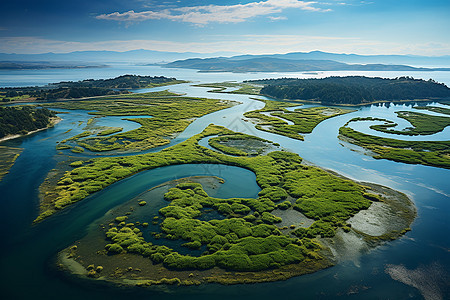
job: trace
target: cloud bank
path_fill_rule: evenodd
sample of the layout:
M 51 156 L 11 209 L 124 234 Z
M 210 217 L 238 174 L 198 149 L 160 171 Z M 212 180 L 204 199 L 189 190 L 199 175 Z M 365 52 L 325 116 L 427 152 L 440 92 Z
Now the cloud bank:
M 149 10 L 140 12 L 130 11 L 121 13 L 115 12 L 107 14 L 96 15 L 96 19 L 103 20 L 108 20 L 124 22 L 140 22 L 148 20 L 163 20 L 163 19 L 182 22 L 189 23 L 201 26 L 211 23 L 240 23 L 252 18 L 260 16 L 264 16 L 281 13 L 285 9 L 298 9 L 313 12 L 326 12 L 331 10 L 315 7 L 319 3 L 314 1 L 282 0 L 266 0 L 268 1 L 253 2 L 245 4 L 229 5 L 216 5 L 198 6 L 173 8 L 156 11 Z

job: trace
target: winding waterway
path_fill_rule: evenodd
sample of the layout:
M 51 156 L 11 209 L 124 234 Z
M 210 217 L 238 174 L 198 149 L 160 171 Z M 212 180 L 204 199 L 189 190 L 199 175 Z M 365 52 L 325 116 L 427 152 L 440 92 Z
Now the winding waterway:
M 395 111 L 413 111 L 414 103 L 395 105 L 374 105 L 356 108 L 355 112 L 331 118 L 319 124 L 311 134 L 305 135 L 305 142 L 257 130 L 252 123 L 243 120 L 243 112 L 262 108 L 264 104 L 245 95 L 206 93 L 210 88 L 192 87 L 189 83 L 149 90 L 168 90 L 193 96 L 232 100 L 243 103 L 199 118 L 166 147 L 178 143 L 195 134 L 199 133 L 211 123 L 224 126 L 232 130 L 258 136 L 278 143 L 285 149 L 297 153 L 307 161 L 356 180 L 378 183 L 403 192 L 412 198 L 418 209 L 418 216 L 410 232 L 400 239 L 386 244 L 349 261 L 344 261 L 334 267 L 311 274 L 279 282 L 252 285 L 181 287 L 164 290 L 120 288 L 67 276 L 54 267 L 55 254 L 86 234 L 90 225 L 114 207 L 129 200 L 152 187 L 172 179 L 192 175 L 212 175 L 221 177 L 234 187 L 233 192 L 242 192 L 255 183 L 253 175 L 239 168 L 212 168 L 207 165 L 166 167 L 140 173 L 117 183 L 35 226 L 30 225 L 38 210 L 38 189 L 49 171 L 55 167 L 60 156 L 55 149 L 56 143 L 81 132 L 91 116 L 84 111 L 73 111 L 62 115 L 63 121 L 53 128 L 19 139 L 6 142 L 1 144 L 25 149 L 9 172 L 0 183 L 0 208 L 2 212 L 0 238 L 1 294 L 3 299 L 122 299 L 126 297 L 136 297 L 166 299 L 225 299 L 234 298 L 257 299 L 272 299 L 281 295 L 286 299 L 335 299 L 353 297 L 360 299 L 397 299 L 422 298 L 424 294 L 430 299 L 449 298 L 450 236 L 450 170 L 373 159 L 356 146 L 348 145 L 337 138 L 339 128 L 352 118 L 369 116 L 384 118 L 398 123 L 401 129 L 409 126 L 403 119 L 397 118 Z M 111 77 L 125 74 L 162 75 L 201 83 L 289 76 L 289 74 L 261 74 L 199 73 L 189 70 L 165 69 L 153 67 L 119 66 L 115 68 L 92 70 L 65 70 L 12 72 L 8 78 L 6 73 L 0 73 L 0 85 L 7 86 L 33 85 L 68 80 Z M 450 74 L 443 72 L 425 73 L 365 72 L 364 75 L 397 77 L 406 75 L 434 79 L 450 85 Z M 450 133 L 448 129 L 431 136 L 393 136 L 400 139 L 427 140 L 450 140 Z M 369 129 L 369 121 L 352 124 L 355 129 L 380 136 L 391 136 Z M 104 117 L 109 126 L 124 127 L 124 123 L 138 123 Z M 226 197 L 230 191 L 224 186 L 223 190 L 218 190 L 216 197 Z M 323 72 L 327 75 L 350 75 L 346 72 Z M 89 152 L 76 155 L 89 156 L 94 154 Z M 431 289 L 435 294 L 426 293 Z

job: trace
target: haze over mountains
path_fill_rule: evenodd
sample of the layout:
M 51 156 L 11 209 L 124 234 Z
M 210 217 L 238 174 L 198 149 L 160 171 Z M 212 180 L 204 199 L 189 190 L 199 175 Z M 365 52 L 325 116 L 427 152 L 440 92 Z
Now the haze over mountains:
M 10 68 L 15 64 L 6 64 L 6 62 L 13 62 L 17 64 L 17 69 L 23 68 L 28 62 L 27 68 L 33 68 L 33 64 L 29 64 L 39 62 L 39 68 L 44 68 L 47 63 L 51 69 L 57 61 L 60 67 L 65 65 L 69 68 L 77 64 L 77 66 L 91 66 L 95 63 L 99 66 L 110 63 L 151 64 L 158 63 L 165 67 L 194 69 L 202 71 L 231 72 L 274 72 L 325 71 L 351 70 L 370 71 L 433 71 L 440 70 L 449 71 L 445 67 L 450 67 L 450 55 L 433 57 L 406 55 L 366 55 L 330 53 L 318 51 L 306 52 L 295 52 L 284 54 L 252 55 L 239 55 L 231 56 L 236 53 L 224 52 L 215 53 L 173 52 L 166 52 L 146 50 L 135 50 L 126 52 L 106 51 L 81 51 L 66 53 L 20 54 L 12 54 L 0 53 L 0 68 L 4 69 L 2 63 Z M 22 63 L 22 67 L 18 63 Z

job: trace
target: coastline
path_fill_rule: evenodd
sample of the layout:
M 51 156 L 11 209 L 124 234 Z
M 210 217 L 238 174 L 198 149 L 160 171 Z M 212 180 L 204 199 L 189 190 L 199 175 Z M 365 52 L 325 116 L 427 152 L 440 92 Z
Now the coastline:
M 38 129 L 37 130 L 31 131 L 25 134 L 23 134 L 9 135 L 2 138 L 0 138 L 0 144 L 3 142 L 10 140 L 16 139 L 18 138 L 27 136 L 53 127 L 61 121 L 62 121 L 62 118 L 58 117 L 53 117 L 55 118 L 50 118 L 50 123 L 47 127 Z

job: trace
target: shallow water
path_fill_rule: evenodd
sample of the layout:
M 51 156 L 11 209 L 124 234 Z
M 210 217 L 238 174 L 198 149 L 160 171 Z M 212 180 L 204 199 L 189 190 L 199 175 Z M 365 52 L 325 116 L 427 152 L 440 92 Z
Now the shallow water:
M 418 217 L 404 237 L 376 249 L 356 260 L 345 261 L 334 267 L 312 274 L 280 282 L 254 285 L 183 287 L 170 289 L 170 293 L 156 290 L 124 289 L 67 277 L 53 268 L 53 260 L 57 252 L 85 235 L 90 225 L 114 207 L 131 199 L 149 188 L 182 175 L 210 175 L 214 173 L 209 167 L 198 170 L 190 166 L 173 166 L 140 173 L 117 183 L 36 226 L 29 225 L 37 215 L 38 189 L 49 171 L 56 166 L 57 159 L 56 142 L 82 132 L 85 125 L 80 125 L 78 121 L 86 122 L 91 116 L 82 111 L 74 111 L 63 115 L 64 120 L 53 128 L 33 135 L 1 144 L 24 148 L 22 154 L 0 184 L 1 231 L 0 264 L 4 270 L 0 276 L 2 299 L 54 299 L 63 297 L 67 299 L 122 299 L 126 297 L 135 297 L 167 299 L 227 299 L 231 297 L 251 299 L 272 299 L 280 296 L 280 290 L 285 299 L 313 298 L 330 299 L 354 297 L 368 299 L 396 299 L 421 298 L 429 283 L 417 279 L 422 270 L 438 270 L 441 277 L 449 276 L 450 260 L 450 226 L 448 219 L 450 208 L 450 170 L 378 160 L 351 149 L 337 138 L 339 128 L 354 117 L 377 116 L 397 122 L 395 111 L 414 110 L 412 104 L 390 105 L 375 105 L 356 108 L 356 112 L 331 118 L 318 125 L 311 134 L 306 134 L 304 142 L 256 130 L 253 124 L 242 120 L 244 111 L 262 108 L 263 104 L 244 95 L 206 93 L 208 88 L 191 87 L 188 83 L 161 88 L 194 96 L 240 101 L 243 104 L 210 114 L 196 120 L 168 146 L 178 143 L 199 132 L 212 123 L 237 131 L 258 136 L 278 143 L 284 148 L 297 153 L 307 161 L 354 179 L 382 184 L 406 193 L 412 198 L 418 209 Z M 116 68 L 84 71 L 75 70 L 31 71 L 6 74 L 0 72 L 0 85 L 24 85 L 91 78 L 104 78 L 130 73 L 172 76 L 193 81 L 212 82 L 283 76 L 287 74 L 205 74 L 187 70 L 135 67 L 127 67 Z M 234 180 L 234 192 L 245 192 L 250 181 L 242 179 L 241 168 L 220 172 Z M 432 294 L 444 299 L 450 297 L 448 284 L 438 281 Z M 424 75 L 450 84 L 450 78 L 446 72 L 429 72 Z M 450 140 L 450 131 L 446 130 L 426 139 Z M 382 135 L 369 129 L 368 122 L 354 123 L 361 130 L 370 130 L 371 134 Z M 419 269 L 412 281 L 405 280 L 408 273 Z M 372 74 L 386 77 L 386 72 Z M 88 152 L 78 156 L 91 156 Z M 391 72 L 392 77 L 401 75 Z M 339 72 L 345 76 L 349 72 Z

